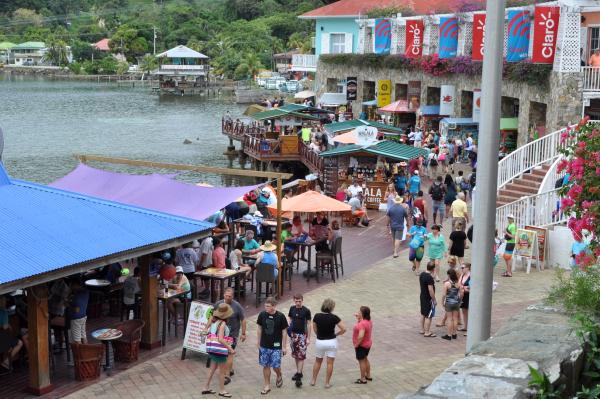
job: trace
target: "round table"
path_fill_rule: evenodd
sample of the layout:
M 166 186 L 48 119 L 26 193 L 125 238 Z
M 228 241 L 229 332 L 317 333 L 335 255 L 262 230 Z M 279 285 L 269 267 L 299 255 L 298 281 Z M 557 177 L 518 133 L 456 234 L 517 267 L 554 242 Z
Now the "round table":
M 106 360 L 104 369 L 109 376 L 111 367 L 110 365 L 109 348 L 109 342 L 120 338 L 123 336 L 123 332 L 121 330 L 110 328 L 105 328 L 96 330 L 91 333 L 92 337 L 98 340 L 103 342 L 105 346 L 105 350 Z

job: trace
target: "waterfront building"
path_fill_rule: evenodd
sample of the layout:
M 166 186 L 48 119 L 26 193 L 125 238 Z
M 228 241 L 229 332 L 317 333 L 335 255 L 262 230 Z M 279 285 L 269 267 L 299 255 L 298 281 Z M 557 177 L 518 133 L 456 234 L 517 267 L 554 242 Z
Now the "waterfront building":
M 6 42 L 0 42 L 0 63 L 8 63 L 10 50 L 15 46 L 15 44 L 10 42 L 4 41 Z
M 14 46 L 10 49 L 9 64 L 13 64 L 17 66 L 32 66 L 41 64 L 45 54 L 48 51 L 44 42 L 29 41 Z
M 208 87 L 209 69 L 209 57 L 185 46 L 180 45 L 157 55 L 159 62 L 159 68 L 152 73 L 159 78 L 158 86 L 153 89 L 160 94 L 193 95 L 204 93 Z

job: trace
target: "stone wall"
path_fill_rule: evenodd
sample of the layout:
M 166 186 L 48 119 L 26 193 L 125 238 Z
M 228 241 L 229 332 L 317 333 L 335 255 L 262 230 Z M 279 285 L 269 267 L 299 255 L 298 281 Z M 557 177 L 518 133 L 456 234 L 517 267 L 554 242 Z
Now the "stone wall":
M 546 121 L 546 131 L 551 132 L 559 129 L 570 123 L 575 123 L 579 121 L 582 112 L 582 84 L 579 74 L 560 74 L 552 71 L 548 87 L 541 87 L 504 80 L 502 88 L 502 96 L 515 98 L 519 100 L 519 127 L 518 146 L 528 142 L 528 137 L 530 109 L 530 101 L 547 104 Z M 327 79 L 345 79 L 349 76 L 356 76 L 358 80 L 358 100 L 353 102 L 352 111 L 357 116 L 361 111 L 361 101 L 372 100 L 363 96 L 364 81 L 376 82 L 380 80 L 390 79 L 392 83 L 392 99 L 396 98 L 396 84 L 406 84 L 410 81 L 421 81 L 421 104 L 433 104 L 432 99 L 427 99 L 427 87 L 439 87 L 444 84 L 454 85 L 456 90 L 455 107 L 455 117 L 465 116 L 465 112 L 461 112 L 461 108 L 463 91 L 471 92 L 475 89 L 482 88 L 480 78 L 463 75 L 448 75 L 440 77 L 431 76 L 419 71 L 338 65 L 326 63 L 319 60 L 317 71 L 315 89 L 317 97 L 326 91 Z M 485 114 L 480 117 L 485 118 Z
M 528 385 L 530 374 L 528 365 L 541 370 L 547 374 L 552 382 L 558 385 L 565 384 L 567 395 L 573 395 L 579 386 L 579 379 L 583 368 L 584 353 L 569 323 L 569 317 L 553 308 L 535 305 L 510 319 L 492 338 L 475 346 L 465 358 L 456 362 L 443 372 L 429 385 L 413 395 L 400 395 L 398 399 L 482 398 L 511 399 L 531 397 Z

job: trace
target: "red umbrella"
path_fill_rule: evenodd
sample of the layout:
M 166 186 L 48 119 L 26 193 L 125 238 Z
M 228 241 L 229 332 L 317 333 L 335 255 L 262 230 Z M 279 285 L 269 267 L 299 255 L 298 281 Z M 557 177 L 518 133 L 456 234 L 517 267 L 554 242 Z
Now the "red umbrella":
M 408 109 L 408 102 L 405 100 L 398 100 L 379 109 L 379 111 L 383 112 L 398 113 L 408 113 L 415 112 Z

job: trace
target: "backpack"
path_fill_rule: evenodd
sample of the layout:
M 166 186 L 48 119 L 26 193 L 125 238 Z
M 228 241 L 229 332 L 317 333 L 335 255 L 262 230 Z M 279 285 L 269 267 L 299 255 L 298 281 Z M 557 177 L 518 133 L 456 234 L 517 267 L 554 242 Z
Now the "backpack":
M 565 178 L 561 177 L 560 178 L 556 180 L 554 187 L 556 189 L 561 188 L 563 185 L 563 179 Z
M 438 201 L 442 201 L 444 196 L 444 194 L 443 189 L 441 184 L 433 184 L 430 189 L 430 194 L 433 200 Z
M 454 282 L 451 282 L 451 287 L 448 291 L 448 293 L 446 297 L 446 304 L 449 305 L 454 305 L 459 304 L 460 300 L 459 295 L 459 288 L 457 287 L 456 286 Z
M 429 166 L 438 166 L 438 162 L 437 157 L 435 154 L 434 157 L 431 158 L 429 162 Z
M 447 153 L 444 152 L 440 153 L 438 157 L 439 161 L 445 161 L 446 159 L 446 154 Z
M 465 180 L 461 180 L 460 185 L 461 190 L 466 191 L 467 191 L 471 188 L 470 187 L 469 183 Z

